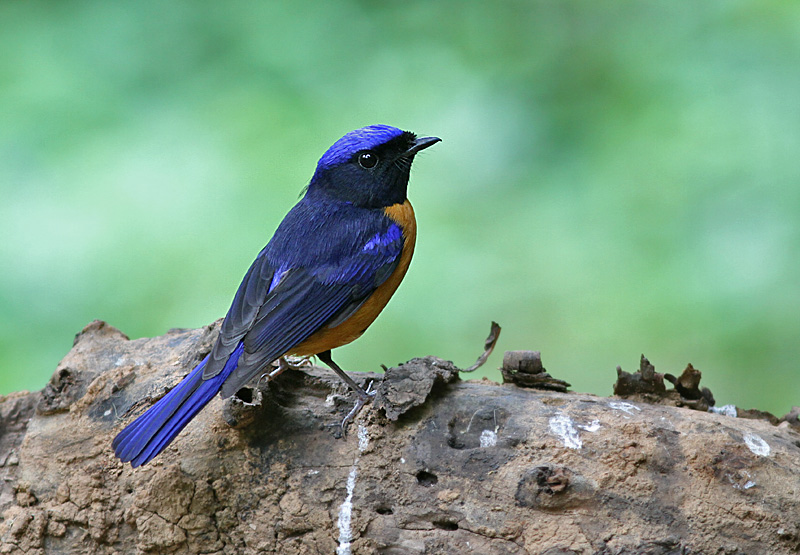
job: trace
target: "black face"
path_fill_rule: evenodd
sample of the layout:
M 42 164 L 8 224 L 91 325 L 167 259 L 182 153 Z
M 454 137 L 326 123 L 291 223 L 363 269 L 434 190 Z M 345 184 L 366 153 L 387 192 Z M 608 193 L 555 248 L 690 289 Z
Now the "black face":
M 355 205 L 370 208 L 381 208 L 404 202 L 406 197 L 409 174 L 415 151 L 409 152 L 415 145 L 416 136 L 409 132 L 404 132 L 396 137 L 374 148 L 357 151 L 346 161 L 319 171 L 315 175 L 310 188 L 317 188 L 338 199 L 350 202 Z

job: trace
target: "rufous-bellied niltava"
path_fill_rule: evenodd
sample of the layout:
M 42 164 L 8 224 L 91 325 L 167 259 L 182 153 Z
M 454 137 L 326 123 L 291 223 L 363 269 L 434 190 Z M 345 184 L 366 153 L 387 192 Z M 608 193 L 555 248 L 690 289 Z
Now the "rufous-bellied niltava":
M 386 125 L 373 125 L 350 132 L 334 143 L 322 156 L 301 200 L 290 210 L 245 275 L 235 295 L 211 352 L 175 387 L 117 435 L 112 444 L 117 458 L 138 468 L 159 454 L 218 392 L 228 398 L 254 377 L 271 370 L 271 363 L 288 355 L 317 355 L 356 392 L 362 405 L 370 395 L 337 366 L 331 358 L 331 350 L 357 339 L 381 312 L 406 274 L 415 247 L 416 227 L 414 212 L 406 196 L 410 170 L 415 154 L 441 140 L 436 137 L 423 137 Z

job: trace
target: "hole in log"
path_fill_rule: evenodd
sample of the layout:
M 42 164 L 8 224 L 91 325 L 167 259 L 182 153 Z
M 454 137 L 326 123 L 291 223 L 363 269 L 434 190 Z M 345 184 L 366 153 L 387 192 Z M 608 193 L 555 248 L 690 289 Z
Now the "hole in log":
M 236 397 L 245 403 L 252 404 L 253 400 L 253 390 L 248 387 L 240 388 L 236 393 Z
M 429 487 L 438 483 L 438 478 L 435 474 L 422 470 L 416 474 L 417 481 L 421 486 Z
M 442 530 L 450 531 L 454 531 L 460 529 L 457 523 L 449 521 L 433 521 L 432 523 L 434 527 Z

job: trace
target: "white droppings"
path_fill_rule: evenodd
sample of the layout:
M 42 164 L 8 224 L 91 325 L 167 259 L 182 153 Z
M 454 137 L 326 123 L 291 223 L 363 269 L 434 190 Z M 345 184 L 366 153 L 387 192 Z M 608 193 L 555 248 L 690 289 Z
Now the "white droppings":
M 367 428 L 363 425 L 359 424 L 357 434 L 359 442 L 358 445 L 359 452 L 365 451 L 368 446 L 369 442 L 369 438 Z
M 360 454 L 366 450 L 369 444 L 369 437 L 367 428 L 363 425 L 359 425 L 357 430 L 358 444 L 358 453 L 354 461 L 347 480 L 346 489 L 346 497 L 339 510 L 337 523 L 339 531 L 338 544 L 336 555 L 351 555 L 352 529 L 352 511 L 353 505 L 352 500 L 356 483 L 358 465 L 360 458 Z
M 550 432 L 559 437 L 566 447 L 573 449 L 581 449 L 582 443 L 579 434 L 573 423 L 572 419 L 567 415 L 559 412 L 557 415 L 550 418 L 549 423 Z
M 486 429 L 481 434 L 479 439 L 481 448 L 494 447 L 497 443 L 497 434 L 495 431 Z
M 741 470 L 734 475 L 725 475 L 728 480 L 736 490 L 743 491 L 747 490 L 757 485 L 755 481 L 751 479 L 750 473 L 744 470 Z
M 669 427 L 665 429 L 669 429 L 675 432 L 674 425 L 671 420 L 670 420 L 663 416 L 659 417 L 660 422 L 661 422 L 667 426 Z
M 326 398 L 324 404 L 327 407 L 331 407 L 335 405 L 335 401 L 337 397 L 337 396 L 333 394 L 329 394 Z
M 405 464 L 406 462 L 405 458 L 403 457 L 402 456 L 400 460 L 401 464 Z
M 629 415 L 634 415 L 634 410 L 641 411 L 641 409 L 635 405 L 625 402 L 619 402 L 615 401 L 613 402 L 609 402 L 608 405 L 610 408 L 624 412 Z
M 346 496 L 345 500 L 340 507 L 338 518 L 338 530 L 339 528 L 338 546 L 336 552 L 337 555 L 351 555 L 352 527 L 351 529 L 352 517 L 352 499 L 356 482 L 357 470 L 357 464 L 354 464 L 348 476 L 346 488 Z
M 587 432 L 593 433 L 598 431 L 601 427 L 599 420 L 596 419 L 591 421 L 588 425 L 578 425 L 577 427 Z
M 755 434 L 748 433 L 743 436 L 744 442 L 753 453 L 759 456 L 769 456 L 771 449 L 768 443 L 759 436 Z
M 112 409 L 107 409 L 104 413 L 103 412 L 104 416 L 110 416 L 112 412 Z
M 722 415 L 736 418 L 738 415 L 736 406 L 731 404 L 730 404 L 719 407 L 709 407 L 709 412 Z

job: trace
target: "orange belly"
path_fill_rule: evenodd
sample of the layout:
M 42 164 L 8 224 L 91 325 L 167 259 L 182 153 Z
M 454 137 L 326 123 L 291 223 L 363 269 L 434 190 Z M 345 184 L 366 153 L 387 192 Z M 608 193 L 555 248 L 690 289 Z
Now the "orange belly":
M 407 272 L 414 251 L 416 235 L 416 223 L 413 208 L 407 199 L 404 203 L 391 206 L 384 209 L 387 216 L 393 220 L 402 228 L 404 243 L 399 262 L 396 268 L 386 281 L 380 285 L 361 307 L 349 318 L 340 324 L 331 328 L 325 327 L 315 333 L 291 350 L 290 353 L 298 356 L 313 355 L 345 345 L 358 338 L 377 317 L 389 301 Z

